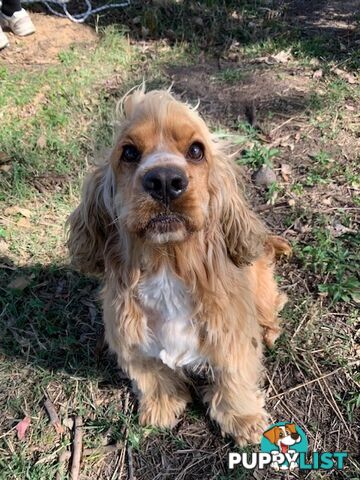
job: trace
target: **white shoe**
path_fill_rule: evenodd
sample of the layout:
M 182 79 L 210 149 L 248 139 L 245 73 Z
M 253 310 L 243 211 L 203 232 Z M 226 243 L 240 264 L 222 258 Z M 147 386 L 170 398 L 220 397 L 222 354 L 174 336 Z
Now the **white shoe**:
M 20 36 L 24 36 L 29 35 L 35 32 L 35 28 L 28 13 L 24 9 L 20 9 L 22 10 L 16 12 L 10 17 L 1 12 L 0 13 L 0 26 L 9 28 L 14 34 Z
M 9 42 L 7 37 L 5 33 L 3 31 L 0 25 L 0 50 L 8 46 Z

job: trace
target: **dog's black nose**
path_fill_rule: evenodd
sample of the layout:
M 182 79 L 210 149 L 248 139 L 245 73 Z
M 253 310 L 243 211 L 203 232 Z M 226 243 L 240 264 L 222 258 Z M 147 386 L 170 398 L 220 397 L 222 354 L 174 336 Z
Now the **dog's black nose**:
M 291 438 L 295 440 L 297 440 L 300 436 L 299 434 L 295 432 L 296 433 L 291 433 Z
M 181 196 L 186 191 L 188 184 L 188 180 L 185 173 L 181 169 L 174 167 L 155 167 L 147 172 L 142 179 L 142 183 L 144 190 L 148 193 L 155 199 L 167 205 L 173 200 Z

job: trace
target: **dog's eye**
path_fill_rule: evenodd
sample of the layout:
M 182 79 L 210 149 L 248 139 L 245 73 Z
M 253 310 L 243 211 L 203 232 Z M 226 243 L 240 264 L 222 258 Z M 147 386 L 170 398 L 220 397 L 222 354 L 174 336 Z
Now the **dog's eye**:
M 283 432 L 279 432 L 279 437 L 282 438 L 283 438 L 284 434 L 283 436 Z
M 139 161 L 141 156 L 140 152 L 139 151 L 135 146 L 131 145 L 125 145 L 122 152 L 121 159 L 122 160 L 129 163 L 135 163 Z
M 203 160 L 204 156 L 204 149 L 203 145 L 199 142 L 194 142 L 189 148 L 187 153 L 187 157 L 192 160 L 195 161 L 199 161 Z

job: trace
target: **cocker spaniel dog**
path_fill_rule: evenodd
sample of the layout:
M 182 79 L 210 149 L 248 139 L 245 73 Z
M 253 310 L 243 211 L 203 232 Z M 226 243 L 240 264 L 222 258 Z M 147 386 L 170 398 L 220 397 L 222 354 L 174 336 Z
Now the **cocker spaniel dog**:
M 173 97 L 169 91 L 151 91 L 147 93 L 141 88 L 126 97 L 123 103 L 124 117 L 120 133 L 108 161 L 91 173 L 85 184 L 81 203 L 70 217 L 69 249 L 74 263 L 84 272 L 102 275 L 104 281 L 103 296 L 105 336 L 110 348 L 117 356 L 119 364 L 133 382 L 139 398 L 140 423 L 171 428 L 190 400 L 188 377 L 185 373 L 206 366 L 213 376 L 202 390 L 211 418 L 218 422 L 223 433 L 231 434 L 239 445 L 258 442 L 267 425 L 267 416 L 264 407 L 264 394 L 260 388 L 262 369 L 262 339 L 270 346 L 279 334 L 278 313 L 285 302 L 285 296 L 278 291 L 273 272 L 275 254 L 289 251 L 289 245 L 279 237 L 270 236 L 261 222 L 246 204 L 242 194 L 236 165 L 212 135 L 196 111 Z

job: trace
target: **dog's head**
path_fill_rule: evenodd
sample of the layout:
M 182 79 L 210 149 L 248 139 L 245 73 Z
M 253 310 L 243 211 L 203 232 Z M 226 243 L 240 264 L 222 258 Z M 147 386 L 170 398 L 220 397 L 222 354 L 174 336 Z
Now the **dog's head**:
M 279 447 L 279 450 L 284 453 L 288 451 L 289 446 L 293 445 L 301 441 L 301 438 L 299 434 L 296 429 L 296 425 L 289 423 L 282 426 L 275 426 L 265 432 L 264 433 L 264 437 L 268 439 L 272 443 Z
M 262 225 L 248 208 L 239 189 L 236 166 L 214 139 L 204 122 L 195 110 L 177 100 L 167 91 L 153 91 L 146 93 L 141 89 L 127 96 L 123 103 L 124 117 L 119 134 L 108 163 L 92 174 L 84 190 L 82 203 L 70 218 L 71 235 L 69 244 L 72 255 L 78 265 L 85 264 L 85 270 L 91 270 L 91 257 L 104 256 L 110 239 L 116 235 L 126 236 L 126 245 L 134 241 L 156 246 L 185 243 L 201 231 L 203 240 L 213 243 L 214 248 L 224 248 L 236 265 L 252 262 L 262 248 L 264 231 Z M 86 252 L 86 245 L 93 249 L 100 249 L 100 256 Z
M 209 174 L 214 158 L 210 134 L 205 124 L 195 112 L 182 103 L 178 102 L 167 91 L 155 91 L 145 94 L 141 91 L 137 91 L 124 100 L 125 121 L 111 156 L 111 165 L 114 173 L 116 186 L 115 204 L 120 221 L 130 233 L 142 238 L 149 243 L 160 244 L 185 241 L 193 232 L 203 229 L 208 215 L 210 193 L 208 188 Z

